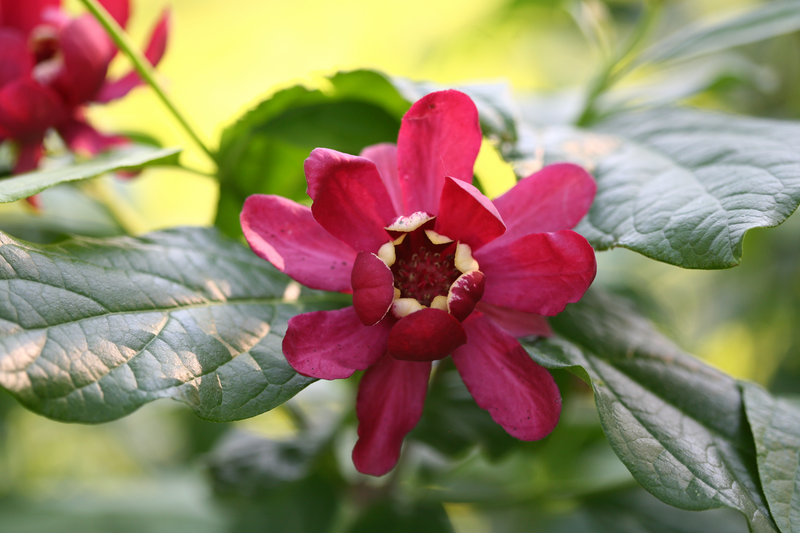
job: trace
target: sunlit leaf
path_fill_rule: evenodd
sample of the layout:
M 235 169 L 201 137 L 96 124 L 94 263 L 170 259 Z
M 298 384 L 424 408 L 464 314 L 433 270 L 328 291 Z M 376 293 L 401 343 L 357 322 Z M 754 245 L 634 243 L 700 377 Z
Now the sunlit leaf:
M 683 353 L 654 330 L 649 323 L 618 299 L 597 291 L 590 291 L 584 299 L 550 321 L 560 338 L 525 344 L 532 357 L 549 368 L 568 368 L 591 383 L 602 425 L 612 447 L 634 476 L 646 489 L 668 504 L 687 510 L 697 510 L 728 507 L 742 511 L 754 532 L 777 532 L 759 484 L 754 443 L 745 417 L 741 391 L 736 381 Z
M 55 185 L 63 183 L 87 179 L 109 172 L 121 170 L 136 170 L 147 166 L 175 164 L 181 148 L 171 148 L 161 149 L 145 145 L 135 145 L 100 155 L 93 159 L 88 161 L 67 166 L 36 171 L 0 180 L 0 203 L 13 202 L 36 194 Z
M 0 384 L 29 409 L 49 417 L 67 421 L 100 422 L 118 418 L 157 398 L 172 398 L 186 403 L 202 418 L 217 421 L 240 419 L 267 411 L 290 398 L 313 380 L 296 374 L 282 355 L 281 342 L 288 318 L 304 311 L 342 306 L 336 295 L 307 291 L 294 295 L 288 279 L 240 244 L 222 237 L 213 229 L 187 228 L 156 233 L 140 238 L 76 239 L 56 245 L 36 246 L 0 234 Z
M 783 533 L 800 533 L 800 403 L 774 397 L 756 385 L 749 383 L 742 383 L 747 417 L 753 432 L 757 452 L 758 468 L 762 486 L 775 521 Z

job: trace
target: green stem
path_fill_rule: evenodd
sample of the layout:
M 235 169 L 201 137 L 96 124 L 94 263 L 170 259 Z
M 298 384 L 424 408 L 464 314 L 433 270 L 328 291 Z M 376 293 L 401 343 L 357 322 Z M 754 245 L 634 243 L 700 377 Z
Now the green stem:
M 104 28 L 120 50 L 122 50 L 130 60 L 139 74 L 155 92 L 163 103 L 197 145 L 215 162 L 214 155 L 191 126 L 188 121 L 172 102 L 156 79 L 156 73 L 154 68 L 141 52 L 131 41 L 128 35 L 96 0 L 80 0 Z

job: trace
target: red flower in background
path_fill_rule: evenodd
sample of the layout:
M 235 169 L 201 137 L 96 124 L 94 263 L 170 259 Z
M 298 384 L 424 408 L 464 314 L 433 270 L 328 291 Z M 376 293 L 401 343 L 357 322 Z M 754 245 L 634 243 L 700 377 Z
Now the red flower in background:
M 18 145 L 18 158 L 13 173 L 27 172 L 36 168 L 42 154 L 42 143 L 47 129 L 54 128 L 72 151 L 91 155 L 127 141 L 124 137 L 103 135 L 87 123 L 84 117 L 84 106 L 92 102 L 106 103 L 125 95 L 142 81 L 135 70 L 115 81 L 106 80 L 108 67 L 117 52 L 116 47 L 98 22 L 88 14 L 73 19 L 61 10 L 60 0 L 0 0 L 0 141 L 11 140 Z M 166 10 L 152 32 L 145 56 L 154 65 L 163 57 L 168 33 L 168 14 Z M 130 9 L 128 0 L 99 0 L 120 25 L 126 26 Z
M 551 332 L 541 315 L 554 315 L 581 298 L 597 273 L 593 249 L 581 235 L 569 230 L 585 215 L 595 195 L 595 180 L 580 167 L 569 164 L 552 165 L 527 178 L 492 203 L 472 185 L 473 166 L 481 144 L 477 110 L 468 96 L 456 91 L 442 91 L 422 97 L 404 116 L 397 145 L 385 144 L 366 148 L 359 158 L 318 147 L 304 163 L 311 209 L 278 196 L 256 195 L 247 199 L 241 217 L 243 231 L 254 252 L 300 283 L 316 289 L 353 293 L 353 306 L 339 310 L 307 313 L 290 318 L 282 349 L 288 361 L 301 374 L 324 379 L 347 378 L 356 370 L 365 370 L 357 396 L 358 440 L 352 456 L 359 472 L 383 476 L 396 465 L 404 437 L 421 417 L 432 362 L 450 355 L 471 394 L 509 434 L 523 440 L 538 440 L 551 433 L 560 416 L 561 396 L 550 374 L 529 357 L 514 337 Z

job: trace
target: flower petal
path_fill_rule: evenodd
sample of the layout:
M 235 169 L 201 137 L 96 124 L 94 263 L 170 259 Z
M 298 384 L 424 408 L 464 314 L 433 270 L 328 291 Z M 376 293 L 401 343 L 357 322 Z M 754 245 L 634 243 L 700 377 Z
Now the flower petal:
M 352 271 L 351 278 L 353 293 L 353 306 L 358 317 L 367 326 L 371 326 L 382 320 L 391 307 L 394 297 L 393 274 L 387 264 L 376 255 L 370 252 L 358 252 Z
M 57 129 L 59 134 L 72 152 L 88 156 L 93 156 L 97 154 L 108 150 L 116 146 L 131 144 L 127 137 L 102 134 L 87 123 L 82 119 L 73 117 L 60 124 Z
M 492 202 L 476 188 L 470 184 L 451 177 L 445 178 L 434 231 L 440 234 L 467 244 L 475 251 L 502 235 L 506 230 L 503 220 Z
M 99 2 L 121 27 L 125 28 L 130 14 L 130 9 L 129 0 L 98 0 Z
M 0 0 L 0 12 L 2 15 L 2 26 L 15 28 L 27 35 L 31 30 L 42 22 L 43 18 L 43 12 L 49 8 L 58 8 L 60 5 L 60 0 Z
M 596 190 L 596 184 L 592 176 L 580 166 L 568 163 L 560 163 L 547 166 L 538 172 L 521 180 L 510 190 L 493 201 L 506 225 L 506 233 L 491 246 L 511 242 L 527 234 L 572 229 L 588 211 L 593 201 Z
M 18 149 L 18 154 L 13 173 L 20 174 L 32 171 L 37 168 L 43 152 L 43 139 L 35 139 L 28 142 L 19 144 Z M 34 207 L 39 208 L 38 199 L 30 200 L 37 197 L 28 197 L 29 203 Z
M 482 302 L 479 302 L 476 309 L 490 319 L 496 325 L 500 327 L 514 337 L 518 338 L 535 335 L 545 337 L 549 337 L 553 335 L 552 329 L 544 316 L 536 314 L 523 312 Z
M 282 344 L 283 352 L 288 362 L 297 372 L 312 377 L 331 380 L 346 378 L 353 374 L 355 370 L 363 370 L 374 364 L 386 351 L 386 341 L 392 321 L 384 321 L 374 326 L 364 326 L 351 306 L 343 309 L 332 311 L 319 311 L 297 315 L 289 319 L 287 331 Z
M 525 236 L 505 246 L 493 246 L 482 249 L 475 256 L 486 276 L 486 286 L 482 301 L 516 310 L 550 316 L 557 314 L 565 308 L 566 304 L 578 301 L 594 279 L 596 272 L 596 261 L 593 249 L 582 236 L 570 230 L 564 230 L 554 233 L 537 233 Z
M 66 111 L 57 94 L 49 89 L 28 78 L 23 78 L 7 84 L 0 89 L 0 135 L 12 138 L 21 142 L 34 139 L 40 142 L 46 130 L 63 120 L 66 116 Z
M 168 38 L 170 22 L 170 11 L 165 8 L 159 21 L 154 28 L 144 54 L 150 63 L 155 66 L 159 63 L 165 52 Z M 112 82 L 105 82 L 95 100 L 101 103 L 106 103 L 122 97 L 126 95 L 134 88 L 145 83 L 136 70 L 131 70 L 128 74 Z
M 298 282 L 311 288 L 332 291 L 351 292 L 351 273 L 356 256 L 356 252 L 324 230 L 313 218 L 310 209 L 280 196 L 266 195 L 251 195 L 245 202 L 240 219 L 245 238 L 255 253 Z
M 352 456 L 354 464 L 359 472 L 375 476 L 381 476 L 389 472 L 397 464 L 404 436 L 414 428 L 422 415 L 431 367 L 431 363 L 399 361 L 389 356 L 385 356 L 363 374 L 360 385 L 356 403 L 356 411 L 359 422 L 358 429 L 359 439 L 354 448 Z
M 409 361 L 431 361 L 444 358 L 457 348 L 467 342 L 467 337 L 463 327 L 453 315 L 439 309 L 431 308 L 425 308 L 405 316 L 396 323 L 389 334 L 388 343 L 388 350 L 390 355 L 397 359 Z
M 316 148 L 305 161 L 304 169 L 308 182 L 308 194 L 313 199 L 312 212 L 318 223 L 330 233 L 358 251 L 368 251 L 377 252 L 380 246 L 391 239 L 385 229 L 397 216 L 390 197 L 374 163 L 367 159 L 353 156 L 327 149 Z
M 479 313 L 475 313 L 464 322 L 470 341 L 453 352 L 453 360 L 463 380 L 479 407 L 488 411 L 494 420 L 515 438 L 527 441 L 543 439 L 554 429 L 559 419 L 561 410 L 561 397 L 554 380 L 548 371 L 533 361 L 515 339 L 492 324 L 490 320 Z
M 397 163 L 397 148 L 395 144 L 389 143 L 382 143 L 365 147 L 359 156 L 370 160 L 376 165 L 382 180 L 390 196 L 397 215 L 411 214 L 405 210 L 398 174 Z
M 69 105 L 76 106 L 94 99 L 104 82 L 109 64 L 115 52 L 113 44 L 103 29 L 91 15 L 84 15 L 69 22 L 60 32 L 59 39 L 64 63 L 62 69 L 52 83 L 52 87 L 59 92 Z
M 454 316 L 458 321 L 462 322 L 471 314 L 475 307 L 482 297 L 485 287 L 485 277 L 483 273 L 477 270 L 473 270 L 461 275 L 452 285 L 449 290 L 447 298 L 447 304 L 448 312 Z
M 33 67 L 33 60 L 25 38 L 23 34 L 17 30 L 6 28 L 0 28 L 0 87 L 1 87 L 19 78 L 26 77 L 30 74 Z
M 430 93 L 417 101 L 403 117 L 397 145 L 398 174 L 406 206 L 409 212 L 424 211 L 435 215 L 439 207 L 439 202 L 445 176 L 450 176 L 468 183 L 472 183 L 474 162 L 480 149 L 482 138 L 476 106 L 467 95 L 455 90 Z

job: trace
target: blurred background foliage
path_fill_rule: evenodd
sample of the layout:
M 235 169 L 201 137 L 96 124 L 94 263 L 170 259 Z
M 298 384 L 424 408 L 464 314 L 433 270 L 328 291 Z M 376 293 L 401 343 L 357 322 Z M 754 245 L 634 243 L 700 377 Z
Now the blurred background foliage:
M 608 446 L 598 422 L 590 390 L 572 375 L 556 371 L 565 406 L 562 422 L 548 440 L 523 444 L 507 436 L 471 399 L 448 362 L 438 368 L 422 421 L 407 441 L 407 451 L 397 472 L 378 480 L 359 475 L 348 459 L 355 437 L 353 406 L 354 383 L 317 383 L 280 408 L 252 419 L 224 425 L 200 421 L 184 406 L 158 401 L 119 421 L 97 426 L 63 425 L 27 412 L 0 390 L 0 531 L 12 533 L 49 531 L 114 532 L 338 532 L 397 531 L 481 533 L 488 532 L 589 532 L 746 531 L 745 521 L 735 512 L 715 511 L 693 514 L 666 506 L 639 488 Z M 446 84 L 505 79 L 518 95 L 535 94 L 565 103 L 578 99 L 607 56 L 631 32 L 643 9 L 638 0 L 536 0 L 371 2 L 364 0 L 275 2 L 259 0 L 170 0 L 174 24 L 167 53 L 159 69 L 170 93 L 213 147 L 219 146 L 222 131 L 265 96 L 299 83 L 328 89 L 322 77 L 339 70 L 372 67 L 391 75 Z M 742 265 L 727 271 L 689 271 L 662 264 L 622 249 L 598 254 L 599 285 L 630 297 L 677 345 L 736 377 L 757 381 L 777 393 L 800 394 L 800 246 L 800 220 L 795 216 L 776 229 L 751 231 L 746 238 Z M 56 238 L 46 207 L 70 206 L 75 218 L 58 221 L 58 230 L 103 235 L 144 232 L 179 225 L 211 225 L 215 219 L 220 187 L 214 178 L 173 168 L 148 170 L 134 181 L 100 178 L 84 188 L 89 199 L 66 186 L 43 193 L 45 209 L 33 227 L 27 206 L 14 204 L 0 209 L 0 226 L 14 235 L 41 241 Z M 641 68 L 623 82 L 619 98 L 680 99 L 691 105 L 767 117 L 800 119 L 800 33 L 795 32 L 697 60 L 676 71 Z M 117 103 L 90 110 L 92 122 L 104 131 L 140 132 L 157 144 L 186 146 L 186 165 L 210 173 L 215 168 L 183 135 L 149 89 L 139 89 Z M 752 0 L 666 0 L 652 36 L 665 36 L 696 21 L 758 4 Z M 165 0 L 137 0 L 130 29 L 135 41 L 141 43 Z M 509 177 L 509 170 L 489 153 L 482 156 L 478 174 Z M 280 184 L 290 194 L 305 187 L 296 171 Z M 387 129 L 403 113 L 387 114 Z M 499 192 L 507 185 L 487 183 L 483 187 Z M 113 69 L 126 70 L 123 59 Z

